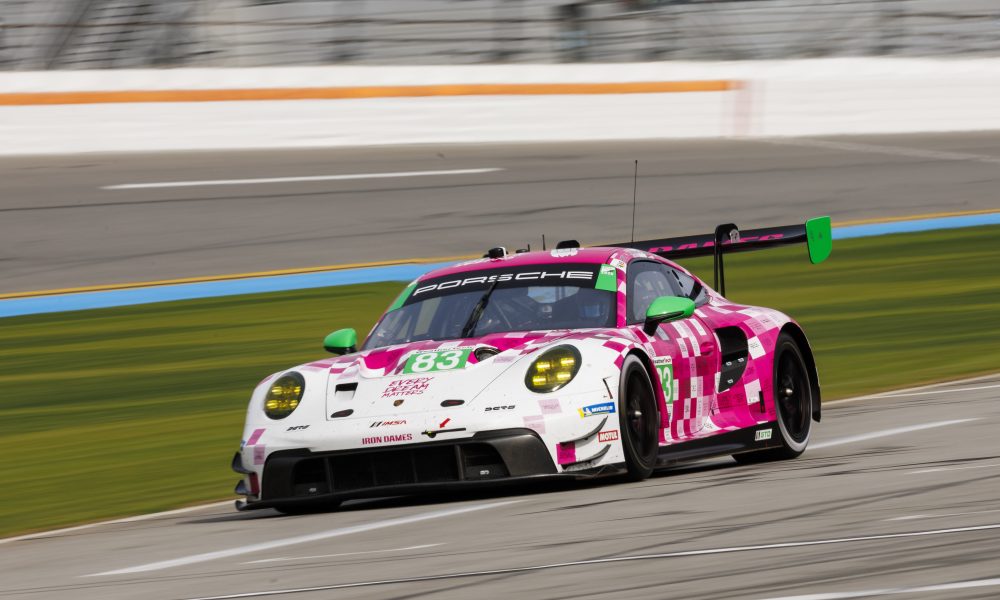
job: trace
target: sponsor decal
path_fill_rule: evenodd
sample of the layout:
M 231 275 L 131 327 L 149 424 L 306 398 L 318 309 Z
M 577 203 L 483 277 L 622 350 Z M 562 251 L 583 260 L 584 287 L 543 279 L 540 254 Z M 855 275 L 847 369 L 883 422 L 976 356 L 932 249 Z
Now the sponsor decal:
M 756 431 L 755 436 L 755 441 L 761 441 L 770 440 L 772 437 L 772 429 L 767 429 L 765 430 L 760 430 Z
M 674 400 L 674 379 L 673 374 L 672 357 L 660 357 L 654 358 L 654 366 L 658 373 L 662 389 L 664 394 L 665 402 L 669 404 Z
M 408 434 L 393 435 L 377 436 L 363 437 L 361 441 L 362 445 L 371 445 L 387 443 L 403 442 L 412 441 L 412 434 L 406 433 Z
M 648 252 L 654 253 L 680 251 L 714 247 L 714 240 L 710 240 L 702 243 L 690 243 L 680 244 L 676 246 L 670 245 L 658 246 L 649 248 Z M 735 240 L 724 241 L 722 245 L 728 245 L 732 243 L 738 244 L 753 241 L 765 241 L 783 239 L 784 233 L 776 233 L 759 236 L 745 236 Z
M 626 270 L 627 264 L 626 262 L 619 259 L 613 259 L 608 263 L 613 267 L 622 271 Z
M 523 420 L 525 427 L 531 429 L 540 434 L 545 434 L 545 417 L 540 415 L 535 416 L 529 416 L 523 417 Z
M 615 413 L 615 402 L 608 402 L 606 403 L 595 404 L 582 407 L 578 411 L 581 418 L 586 417 L 603 414 Z
M 608 431 L 602 431 L 598 433 L 598 442 L 606 442 L 617 441 L 619 438 L 619 430 L 610 430 Z
M 253 465 L 261 465 L 265 463 L 266 457 L 266 450 L 265 446 L 261 445 L 253 446 Z
M 538 281 L 552 283 L 562 280 L 581 281 L 593 281 L 594 273 L 589 271 L 571 270 L 540 270 L 536 271 L 507 272 L 488 275 L 455 279 L 434 283 L 418 287 L 414 290 L 410 298 L 416 298 L 421 295 L 434 291 L 461 290 L 467 286 L 472 286 L 473 289 L 491 285 L 496 282 L 507 282 Z
M 408 374 L 450 370 L 464 368 L 473 349 L 446 349 L 414 353 L 410 356 L 404 366 L 403 373 Z
M 598 277 L 595 285 L 595 289 L 612 292 L 617 292 L 617 276 L 615 267 L 609 264 L 604 264 L 600 266 Z
M 557 414 L 562 412 L 562 410 L 559 399 L 555 398 L 538 399 L 538 403 L 542 414 Z
M 408 423 L 405 419 L 398 419 L 400 420 L 376 421 L 371 423 L 369 427 L 371 428 L 392 426 L 405 425 Z
M 397 380 L 389 383 L 380 396 L 383 398 L 388 398 L 396 396 L 406 396 L 423 394 L 434 377 L 417 377 Z M 400 404 L 393 404 L 397 406 Z
M 261 428 L 253 431 L 250 437 L 247 439 L 246 444 L 251 446 L 256 444 L 257 442 L 262 436 L 267 429 Z
M 294 426 L 288 427 L 286 431 L 292 431 L 303 430 L 307 429 L 310 425 L 301 425 L 297 426 Z
M 555 258 L 568 257 L 575 256 L 578 252 L 578 248 L 563 248 L 561 249 L 555 249 L 550 252 L 551 256 Z
M 485 411 L 487 412 L 494 411 L 511 410 L 515 408 L 515 405 L 504 405 L 502 406 L 486 407 Z

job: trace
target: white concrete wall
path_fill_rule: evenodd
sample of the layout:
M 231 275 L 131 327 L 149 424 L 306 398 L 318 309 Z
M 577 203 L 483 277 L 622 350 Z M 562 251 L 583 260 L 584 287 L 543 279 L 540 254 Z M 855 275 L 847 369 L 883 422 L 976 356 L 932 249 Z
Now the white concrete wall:
M 0 93 L 68 91 L 199 89 L 506 83 L 617 82 L 734 79 L 747 82 L 747 91 L 622 95 L 486 96 L 329 100 L 19 106 L 0 106 L 0 154 L 75 153 L 80 152 L 343 146 L 419 143 L 633 139 L 736 136 L 788 136 L 1000 129 L 1000 59 L 951 60 L 858 58 L 726 63 L 655 63 L 608 65 L 521 65 L 430 67 L 313 67 L 266 69 L 213 69 L 0 73 Z

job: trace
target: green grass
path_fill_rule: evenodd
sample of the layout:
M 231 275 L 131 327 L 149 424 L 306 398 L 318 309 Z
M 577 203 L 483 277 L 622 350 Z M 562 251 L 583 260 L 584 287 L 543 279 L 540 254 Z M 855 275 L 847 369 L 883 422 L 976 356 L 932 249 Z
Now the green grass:
M 0 323 L 0 389 L 4 390 L 0 428 L 5 454 L 0 473 L 0 536 L 225 498 L 237 479 L 227 465 L 239 442 L 247 397 L 258 380 L 275 370 L 324 356 L 320 343 L 327 332 L 347 325 L 365 333 L 402 285 L 389 283 L 201 300 L 3 319 Z M 816 350 L 826 400 L 864 393 L 996 371 L 996 340 L 1000 335 L 1000 226 L 840 241 L 827 264 L 809 266 L 802 247 L 733 256 L 727 260 L 728 288 L 733 301 L 777 307 L 802 322 Z M 711 276 L 710 262 L 701 259 L 688 265 Z

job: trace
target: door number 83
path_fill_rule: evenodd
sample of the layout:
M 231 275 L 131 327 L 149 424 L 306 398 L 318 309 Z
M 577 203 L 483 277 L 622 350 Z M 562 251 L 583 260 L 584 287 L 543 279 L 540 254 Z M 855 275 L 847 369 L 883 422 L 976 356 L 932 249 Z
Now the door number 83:
M 403 369 L 403 373 L 422 373 L 436 371 L 450 370 L 464 368 L 472 349 L 462 350 L 440 350 L 415 353 L 409 357 Z

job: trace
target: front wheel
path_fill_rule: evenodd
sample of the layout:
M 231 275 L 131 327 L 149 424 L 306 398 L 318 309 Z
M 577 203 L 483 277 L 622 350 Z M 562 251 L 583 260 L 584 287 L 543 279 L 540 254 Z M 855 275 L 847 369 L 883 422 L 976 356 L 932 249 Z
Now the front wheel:
M 784 332 L 779 335 L 775 348 L 774 371 L 773 381 L 776 417 L 781 443 L 780 447 L 758 452 L 747 453 L 734 455 L 734 459 L 743 464 L 772 460 L 782 460 L 795 458 L 802 454 L 808 445 L 811 432 L 813 401 L 813 387 L 810 375 L 800 348 L 791 336 Z
M 646 479 L 653 473 L 659 446 L 658 434 L 659 420 L 656 398 L 648 372 L 640 359 L 634 355 L 629 355 L 623 363 L 619 389 L 619 418 L 622 435 L 622 445 L 625 456 L 628 473 L 627 478 L 632 481 L 640 481 Z

